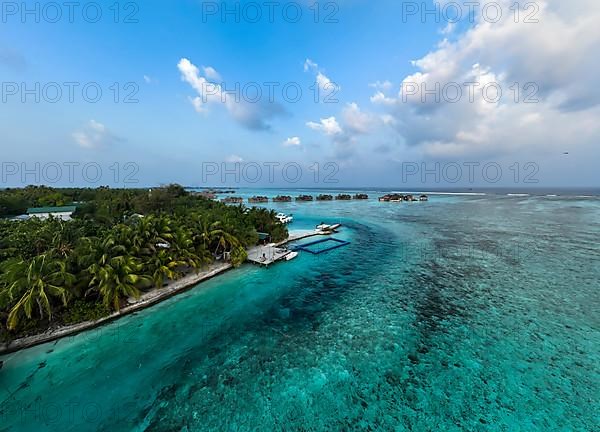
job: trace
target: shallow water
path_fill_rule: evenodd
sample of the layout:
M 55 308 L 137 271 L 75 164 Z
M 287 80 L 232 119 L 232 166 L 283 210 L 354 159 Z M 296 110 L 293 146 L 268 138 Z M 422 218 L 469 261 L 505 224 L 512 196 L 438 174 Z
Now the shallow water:
M 321 221 L 345 224 L 339 236 L 352 244 L 322 255 L 303 254 L 296 260 L 263 269 L 247 266 L 200 285 L 196 289 L 95 331 L 3 357 L 4 366 L 0 373 L 1 430 L 112 431 L 320 431 L 324 430 L 443 431 L 594 431 L 600 423 L 600 200 L 595 199 L 489 196 L 436 196 L 428 203 L 401 204 L 370 202 L 283 204 L 278 209 L 296 215 L 292 229 L 312 228 Z

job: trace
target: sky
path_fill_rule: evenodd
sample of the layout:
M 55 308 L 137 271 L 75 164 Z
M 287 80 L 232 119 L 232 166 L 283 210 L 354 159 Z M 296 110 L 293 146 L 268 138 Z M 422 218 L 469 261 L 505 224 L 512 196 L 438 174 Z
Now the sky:
M 1 155 L 0 188 L 42 183 L 59 186 L 152 186 L 175 182 L 189 186 L 272 187 L 506 187 L 510 188 L 600 186 L 600 88 L 596 81 L 600 74 L 600 5 L 594 0 L 521 2 L 498 0 L 494 2 L 408 2 L 385 0 L 210 2 L 198 0 L 124 2 L 90 2 L 2 2 L 0 21 L 0 127 Z

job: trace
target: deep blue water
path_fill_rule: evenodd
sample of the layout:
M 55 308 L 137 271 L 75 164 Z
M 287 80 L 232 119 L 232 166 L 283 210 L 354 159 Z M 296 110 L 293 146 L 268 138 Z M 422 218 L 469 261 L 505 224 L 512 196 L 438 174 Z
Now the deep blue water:
M 97 330 L 4 357 L 0 375 L 1 430 L 30 431 L 347 431 L 595 431 L 600 423 L 600 198 L 488 195 L 432 196 L 429 203 L 336 202 L 280 205 L 278 209 L 295 215 L 291 229 L 309 229 L 322 222 L 345 224 L 338 237 L 352 244 L 322 255 L 301 254 L 300 258 L 265 269 L 246 266 L 223 275 L 171 300 Z M 268 191 L 244 191 L 245 196 L 257 193 L 278 194 Z

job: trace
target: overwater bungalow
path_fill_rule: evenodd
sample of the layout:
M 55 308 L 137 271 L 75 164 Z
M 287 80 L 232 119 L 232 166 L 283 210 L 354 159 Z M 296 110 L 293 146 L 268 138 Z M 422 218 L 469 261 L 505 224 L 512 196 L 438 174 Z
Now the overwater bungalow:
M 251 203 L 267 203 L 269 202 L 269 198 L 264 196 L 256 196 L 248 199 L 248 202 Z
M 398 194 L 388 194 L 378 199 L 381 202 L 399 202 L 406 201 L 406 197 L 404 195 Z
M 366 194 L 356 194 L 355 196 L 354 194 L 354 199 L 357 200 L 368 200 L 369 198 L 370 197 Z
M 423 202 L 427 202 L 428 200 L 428 196 L 426 195 L 421 195 L 419 199 L 419 201 Z
M 317 201 L 333 201 L 334 197 L 332 195 L 328 195 L 322 194 L 318 196 L 317 197 Z
M 293 200 L 291 196 L 278 196 L 274 198 L 273 197 L 273 202 L 292 202 Z
M 336 200 L 348 201 L 352 200 L 352 196 L 347 194 L 339 194 L 338 196 L 337 194 Z
M 243 198 L 239 197 L 228 197 L 222 200 L 222 202 L 226 204 L 243 204 L 244 200 Z
M 301 202 L 310 202 L 314 201 L 314 200 L 313 196 L 309 195 L 301 195 L 296 198 L 296 201 Z

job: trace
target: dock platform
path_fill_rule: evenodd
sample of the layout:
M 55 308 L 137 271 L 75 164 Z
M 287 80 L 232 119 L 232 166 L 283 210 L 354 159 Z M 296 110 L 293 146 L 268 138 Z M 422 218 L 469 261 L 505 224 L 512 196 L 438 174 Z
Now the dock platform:
M 273 243 L 265 245 L 256 246 L 247 250 L 248 257 L 246 261 L 263 266 L 268 266 L 278 261 L 285 259 L 285 257 L 294 251 L 287 248 L 287 244 L 297 241 L 317 236 L 325 236 L 333 234 L 335 230 L 342 226 L 340 224 L 332 225 L 328 230 L 318 230 L 320 229 L 299 232 L 290 234 L 287 240 L 285 240 L 279 243 Z

